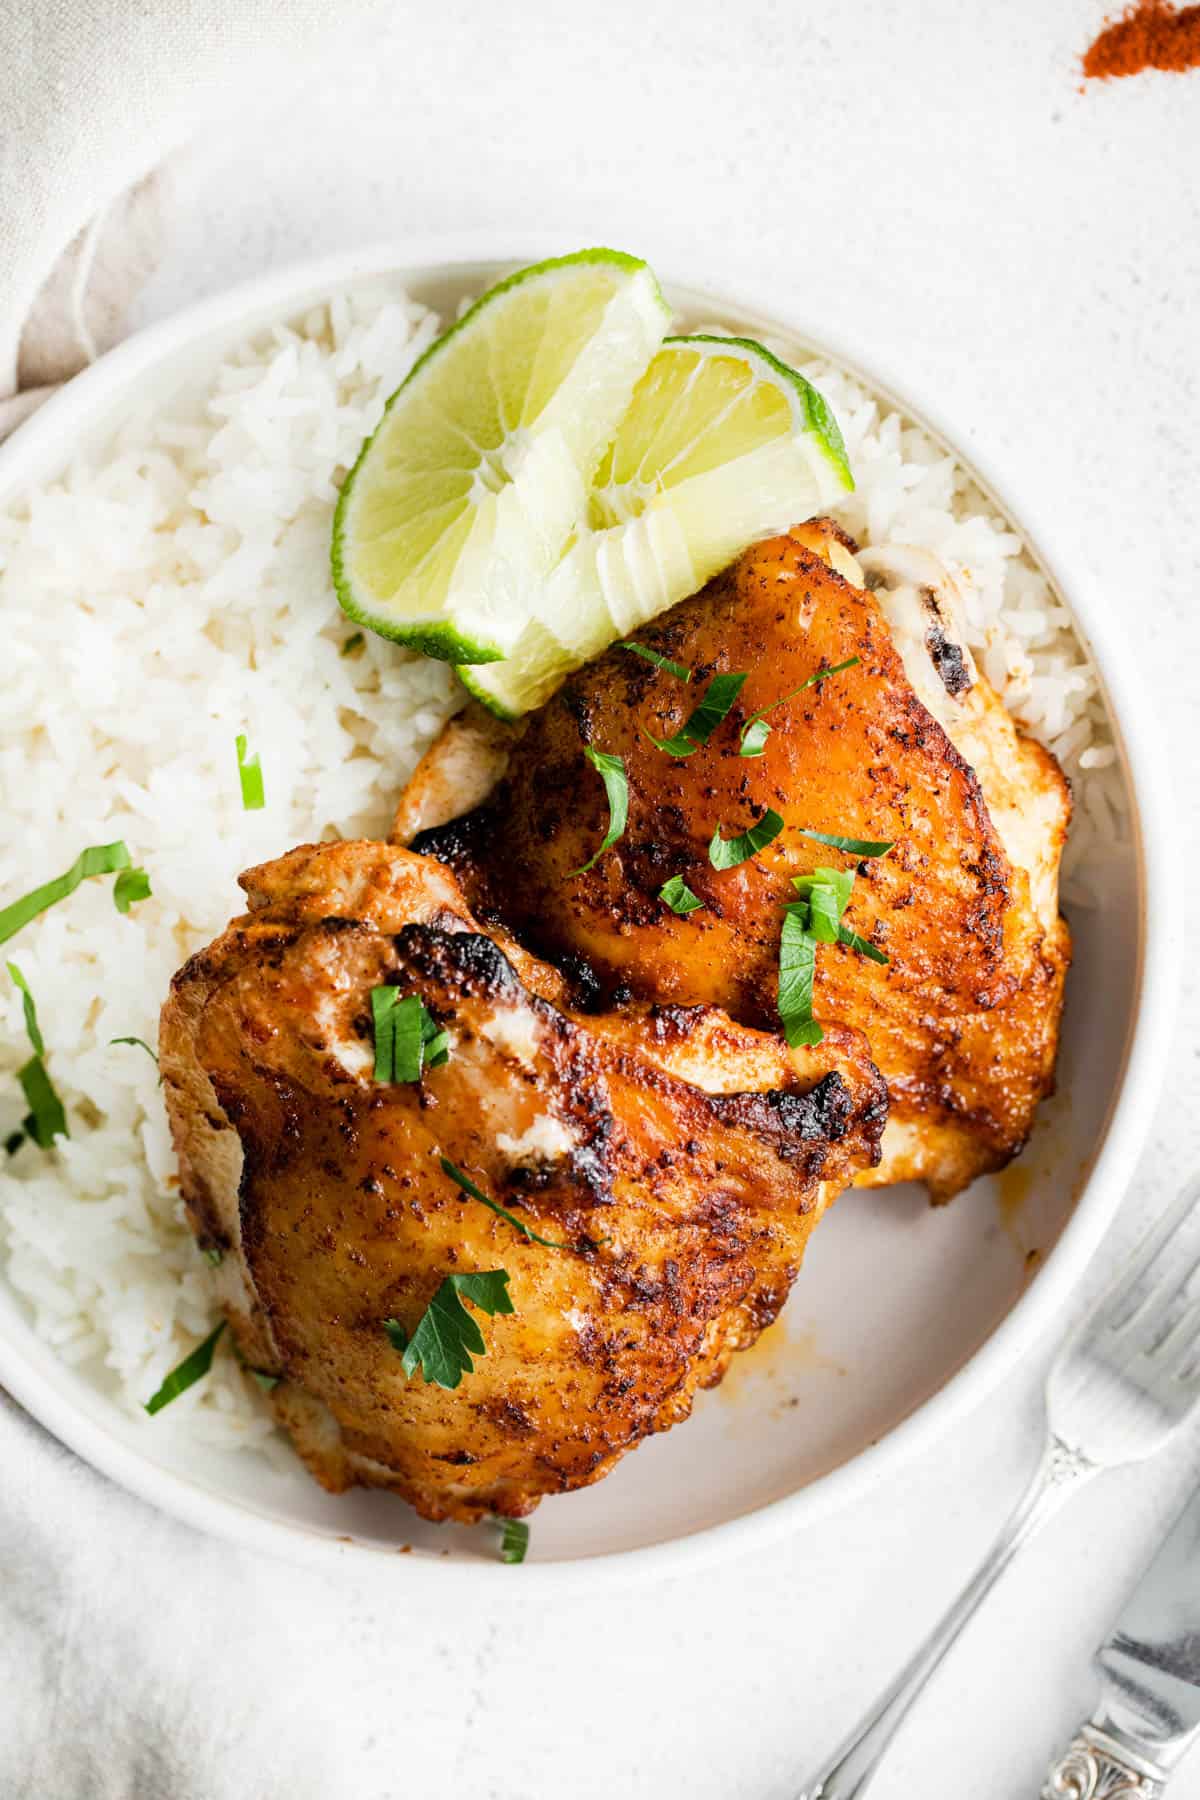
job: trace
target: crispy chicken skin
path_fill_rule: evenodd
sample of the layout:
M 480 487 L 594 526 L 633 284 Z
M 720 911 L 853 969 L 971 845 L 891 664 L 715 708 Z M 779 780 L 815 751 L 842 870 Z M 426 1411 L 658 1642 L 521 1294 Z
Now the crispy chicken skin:
M 891 1113 L 881 1166 L 859 1177 L 870 1185 L 919 1178 L 942 1200 L 1019 1152 L 1052 1079 L 1070 938 L 1057 912 L 1057 871 L 1069 813 L 1069 791 L 1053 757 L 1022 735 L 954 639 L 932 588 L 915 586 L 904 569 L 881 572 L 879 595 L 866 591 L 852 545 L 826 520 L 749 549 L 733 566 L 640 634 L 640 642 L 695 671 L 690 686 L 617 646 L 571 677 L 512 740 L 505 775 L 485 805 L 444 824 L 436 747 L 413 782 L 397 828 L 454 869 L 481 917 L 502 923 L 538 953 L 594 971 L 601 995 L 718 1006 L 754 1027 L 777 1028 L 778 942 L 791 879 L 825 863 L 859 870 L 846 922 L 890 957 L 884 968 L 841 946 L 822 946 L 816 962 L 815 1015 L 863 1031 L 890 1089 Z M 737 703 L 706 745 L 684 760 L 665 756 L 646 737 L 677 733 L 714 673 L 750 671 Z M 586 745 L 623 757 L 629 792 L 629 823 L 619 842 L 583 874 L 608 822 L 603 788 L 582 754 Z M 717 824 L 730 837 L 771 809 L 783 815 L 788 828 L 753 859 L 722 873 L 711 868 L 707 846 Z M 820 669 L 857 656 L 861 662 L 775 709 L 764 755 L 738 756 L 740 726 Z M 895 841 L 890 856 L 861 861 L 800 836 L 800 826 L 855 839 Z M 460 761 L 473 739 L 499 768 L 496 729 L 468 713 L 446 731 Z M 681 876 L 705 905 L 679 918 L 658 897 L 669 877 Z
M 319 1482 L 337 1492 L 356 1482 L 394 1490 L 431 1520 L 529 1512 L 541 1496 L 593 1483 L 642 1438 L 687 1416 L 697 1388 L 719 1380 L 730 1357 L 774 1318 L 797 1272 L 810 1231 L 833 1196 L 877 1156 L 887 1094 L 858 1033 L 834 1026 L 819 1049 L 798 1051 L 707 1006 L 644 1005 L 587 1014 L 564 976 L 475 920 L 452 873 L 438 863 L 383 844 L 348 843 L 304 847 L 243 877 L 251 909 L 177 974 L 161 1020 L 161 1065 L 186 1202 L 201 1243 L 222 1250 L 223 1296 L 243 1357 L 280 1379 L 272 1403 Z M 411 1332 L 446 1275 L 505 1268 L 514 1315 L 477 1318 L 488 1348 L 454 1392 L 407 1377 L 382 1325 L 393 1317 Z M 409 1085 L 374 1081 L 370 991 L 384 982 L 418 994 L 451 1036 L 450 1061 Z M 540 1235 L 567 1247 L 544 1248 L 465 1194 L 441 1169 L 443 1155 Z

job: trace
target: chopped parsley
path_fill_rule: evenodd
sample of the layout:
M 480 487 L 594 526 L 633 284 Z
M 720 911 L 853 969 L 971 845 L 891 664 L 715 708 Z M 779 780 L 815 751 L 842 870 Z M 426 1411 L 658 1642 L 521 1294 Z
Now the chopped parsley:
M 723 839 L 719 824 L 709 845 L 709 860 L 714 869 L 721 871 L 735 867 L 751 858 L 776 838 L 784 828 L 784 819 L 772 809 L 768 809 L 760 821 L 741 834 L 731 839 Z
M 145 1405 L 147 1413 L 154 1415 L 210 1372 L 217 1343 L 226 1328 L 226 1321 L 222 1320 L 206 1338 L 167 1375 L 157 1391 Z
M 122 870 L 117 876 L 113 890 L 113 898 L 116 909 L 123 915 L 127 915 L 132 905 L 151 896 L 152 891 L 149 877 L 145 869 L 138 867 L 131 867 Z
M 21 993 L 26 1028 L 34 1054 L 18 1071 L 18 1077 L 29 1111 L 22 1123 L 21 1131 L 41 1149 L 49 1150 L 58 1136 L 69 1137 L 70 1133 L 63 1104 L 54 1087 L 44 1063 L 46 1048 L 31 991 L 22 973 L 15 963 L 7 962 L 8 972 Z M 7 1142 L 15 1149 L 16 1133 Z
M 243 734 L 238 734 L 235 741 L 243 811 L 260 810 L 265 807 L 265 791 L 260 756 L 257 751 L 253 757 L 246 757 L 247 737 Z
M 792 1046 L 820 1044 L 824 1031 L 813 1017 L 812 1006 L 817 941 L 809 930 L 809 908 L 806 902 L 796 902 L 785 909 L 780 942 L 778 1006 L 787 1041 Z
M 351 634 L 341 645 L 339 653 L 340 657 L 347 657 L 352 655 L 365 644 L 365 635 L 361 631 Z
M 742 757 L 755 757 L 763 755 L 771 727 L 766 721 L 765 715 L 776 708 L 785 704 L 802 692 L 821 683 L 828 678 L 859 665 L 862 660 L 858 657 L 853 657 L 839 664 L 818 670 L 793 690 L 755 712 L 743 727 L 739 752 Z
M 486 1354 L 486 1345 L 478 1324 L 461 1302 L 464 1297 L 490 1316 L 515 1313 L 508 1289 L 509 1275 L 504 1269 L 474 1273 L 456 1273 L 444 1277 L 410 1336 L 399 1321 L 389 1318 L 382 1326 L 392 1346 L 401 1354 L 403 1370 L 410 1379 L 420 1370 L 426 1382 L 452 1391 L 458 1387 L 463 1375 L 474 1371 L 472 1357 Z
M 159 1061 L 158 1054 L 147 1041 L 137 1036 L 119 1036 L 109 1040 L 109 1045 L 120 1045 L 140 1047 L 148 1054 L 158 1067 Z
M 895 841 L 869 841 L 820 832 L 812 829 L 798 828 L 799 834 L 811 840 L 858 857 L 872 858 L 884 856 L 894 847 Z
M 838 930 L 838 942 L 848 947 L 870 960 L 881 965 L 887 965 L 889 961 L 887 954 L 879 949 L 868 940 L 839 923 Z
M 386 1083 L 410 1083 L 421 1079 L 426 1065 L 433 1067 L 444 1065 L 449 1060 L 449 1038 L 416 995 L 401 996 L 396 986 L 382 985 L 371 990 L 375 1046 L 374 1079 Z
M 113 843 L 86 848 L 64 875 L 42 885 L 0 911 L 0 943 L 5 942 L 42 912 L 74 892 L 85 878 L 130 869 L 131 858 L 125 842 L 118 840 Z
M 442 1170 L 469 1196 L 482 1204 L 511 1225 L 526 1239 L 548 1248 L 570 1250 L 573 1246 L 544 1238 L 533 1231 L 518 1217 L 501 1206 L 475 1185 L 451 1160 L 442 1155 L 440 1161 Z
M 702 908 L 705 904 L 690 888 L 681 876 L 674 876 L 664 883 L 659 892 L 659 897 L 678 915 L 684 916 Z
M 812 1010 L 817 945 L 841 943 L 878 963 L 887 964 L 887 955 L 841 923 L 856 880 L 854 871 L 819 867 L 812 874 L 792 879 L 798 899 L 786 906 L 780 939 L 778 1008 L 789 1045 L 818 1045 L 825 1035 Z
M 497 1519 L 496 1523 L 501 1527 L 500 1556 L 502 1563 L 513 1565 L 521 1564 L 525 1560 L 530 1538 L 530 1527 L 526 1521 L 515 1519 Z
M 659 739 L 646 731 L 645 736 L 660 750 L 676 758 L 688 757 L 707 743 L 712 734 L 727 716 L 747 678 L 746 672 L 714 675 L 697 706 L 677 734 L 668 739 Z
M 647 662 L 686 683 L 692 680 L 692 670 L 681 664 L 663 656 L 650 648 L 631 641 L 621 641 L 617 646 L 635 654 Z
M 584 753 L 602 778 L 609 806 L 609 824 L 601 845 L 589 861 L 569 873 L 572 877 L 589 871 L 600 858 L 624 834 L 628 816 L 628 782 L 623 760 L 619 755 L 598 751 L 589 745 L 584 747 Z

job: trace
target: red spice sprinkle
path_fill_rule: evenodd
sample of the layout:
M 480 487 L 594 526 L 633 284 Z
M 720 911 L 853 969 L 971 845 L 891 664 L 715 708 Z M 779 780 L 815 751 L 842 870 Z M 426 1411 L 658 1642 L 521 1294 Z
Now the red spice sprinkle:
M 1083 57 L 1083 74 L 1090 79 L 1108 79 L 1133 75 L 1149 68 L 1179 72 L 1200 66 L 1200 3 L 1176 9 L 1165 0 L 1142 0 L 1115 19 L 1109 21 Z

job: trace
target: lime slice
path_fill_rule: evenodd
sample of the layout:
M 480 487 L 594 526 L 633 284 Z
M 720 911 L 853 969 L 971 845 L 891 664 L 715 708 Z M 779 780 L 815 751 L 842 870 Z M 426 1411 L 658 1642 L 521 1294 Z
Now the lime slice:
M 698 589 L 750 543 L 825 509 L 854 484 L 840 431 L 824 399 L 804 378 L 757 343 L 745 339 L 703 335 L 667 339 L 643 375 L 593 479 L 585 521 L 547 582 L 531 598 L 532 621 L 506 661 L 460 673 L 474 694 L 504 716 L 517 716 L 545 698 L 563 674 Z
M 594 248 L 524 269 L 489 291 L 420 359 L 393 398 L 343 486 L 335 516 L 331 565 L 341 607 L 358 623 L 437 658 L 470 663 L 490 661 L 513 653 L 532 614 L 532 604 L 586 510 L 589 481 L 669 323 L 670 312 L 646 263 L 617 251 Z

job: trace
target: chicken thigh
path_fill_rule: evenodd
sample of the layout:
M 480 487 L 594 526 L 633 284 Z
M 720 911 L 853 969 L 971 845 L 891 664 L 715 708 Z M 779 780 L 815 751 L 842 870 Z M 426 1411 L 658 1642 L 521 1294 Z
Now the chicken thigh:
M 918 1178 L 941 1200 L 1019 1152 L 1052 1080 L 1070 938 L 1057 910 L 1057 872 L 1069 814 L 1069 789 L 1052 756 L 1019 732 L 958 639 L 950 595 L 931 586 L 919 553 L 877 558 L 869 593 L 852 544 L 826 519 L 753 547 L 726 571 L 641 633 L 642 646 L 694 673 L 690 683 L 617 645 L 574 675 L 515 734 L 470 712 L 451 724 L 403 799 L 395 833 L 453 867 L 480 916 L 502 924 L 539 953 L 596 978 L 598 1005 L 626 995 L 680 1005 L 713 1004 L 755 1028 L 776 1029 L 780 930 L 793 879 L 826 864 L 858 872 L 845 923 L 889 959 L 883 968 L 842 944 L 820 946 L 813 1003 L 817 1019 L 859 1028 L 889 1085 L 891 1112 L 881 1164 L 858 1178 L 869 1185 Z M 729 715 L 692 754 L 671 757 L 653 743 L 677 734 L 713 675 L 745 672 L 746 681 Z M 584 749 L 620 756 L 628 787 L 628 819 L 620 839 L 589 867 L 607 825 L 606 795 Z M 714 829 L 729 837 L 762 820 L 773 808 L 786 828 L 751 859 L 718 871 L 708 857 Z M 440 770 L 473 766 L 459 791 L 482 804 L 447 823 Z M 762 755 L 739 755 L 741 730 L 756 713 L 792 695 L 765 715 L 770 729 Z M 681 917 L 659 896 L 669 879 L 679 876 L 703 905 Z M 887 854 L 861 858 L 801 833 L 893 845 Z M 805 688 L 808 677 L 854 659 L 854 666 Z
M 858 1033 L 833 1026 L 818 1049 L 796 1050 L 705 1005 L 665 1004 L 587 1013 L 565 976 L 475 920 L 450 870 L 386 844 L 344 843 L 302 848 L 243 877 L 252 909 L 177 974 L 161 1022 L 161 1064 L 186 1201 L 201 1243 L 219 1253 L 223 1295 L 243 1359 L 277 1380 L 271 1402 L 318 1480 L 336 1492 L 356 1482 L 394 1490 L 430 1519 L 524 1514 L 543 1496 L 595 1482 L 638 1440 L 687 1416 L 697 1388 L 719 1380 L 730 1357 L 776 1316 L 822 1209 L 877 1156 L 887 1094 Z M 456 1387 L 435 1385 L 401 1357 L 446 1278 L 504 1271 L 512 1312 L 472 1313 L 485 1345 Z M 388 985 L 419 997 L 448 1040 L 448 1060 L 412 1081 L 376 1080 L 371 993 Z

